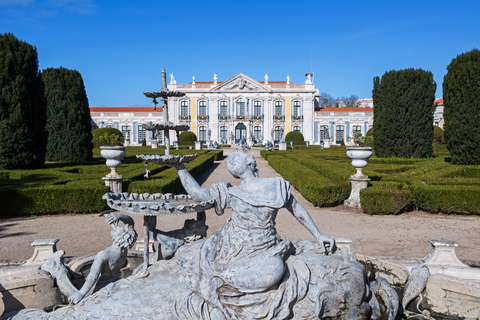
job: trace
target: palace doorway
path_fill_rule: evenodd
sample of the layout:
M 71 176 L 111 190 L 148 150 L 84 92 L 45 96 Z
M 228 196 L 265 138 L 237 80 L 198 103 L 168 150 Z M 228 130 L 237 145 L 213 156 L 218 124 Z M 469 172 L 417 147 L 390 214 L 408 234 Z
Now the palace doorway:
M 240 142 L 243 139 L 246 143 L 246 127 L 243 123 L 239 123 L 235 128 L 235 142 L 236 144 Z

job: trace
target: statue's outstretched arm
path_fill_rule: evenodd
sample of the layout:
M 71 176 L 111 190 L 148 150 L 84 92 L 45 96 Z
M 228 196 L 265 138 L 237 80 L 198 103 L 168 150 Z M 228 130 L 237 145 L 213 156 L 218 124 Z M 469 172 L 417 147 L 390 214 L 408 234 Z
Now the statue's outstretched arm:
M 198 183 L 191 175 L 183 164 L 176 165 L 176 167 L 181 182 L 184 188 L 189 195 L 194 199 L 199 201 L 211 200 L 210 189 L 205 189 L 201 187 Z
M 286 207 L 301 224 L 312 234 L 325 252 L 331 252 L 333 248 L 335 241 L 333 237 L 328 235 L 325 235 L 320 232 L 307 211 L 294 197 L 295 196 L 291 195 L 290 199 L 286 205 Z M 329 246 L 327 249 L 324 245 L 328 242 Z
M 68 297 L 68 301 L 71 303 L 76 304 L 85 297 L 85 296 L 95 285 L 101 275 L 102 268 L 104 263 L 106 262 L 108 258 L 104 250 L 98 253 L 95 258 L 85 282 L 80 290 L 76 292 Z
M 114 222 L 121 221 L 126 225 L 130 225 L 133 227 L 135 226 L 133 218 L 132 218 L 128 215 L 117 212 L 112 212 L 112 213 L 105 215 L 105 219 L 108 224 L 109 224 L 115 223 L 115 227 L 118 225 Z

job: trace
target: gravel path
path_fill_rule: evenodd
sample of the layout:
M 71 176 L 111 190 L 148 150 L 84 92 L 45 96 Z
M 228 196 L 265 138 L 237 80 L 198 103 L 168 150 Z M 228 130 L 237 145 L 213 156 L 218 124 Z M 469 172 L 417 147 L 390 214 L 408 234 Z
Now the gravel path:
M 446 239 L 458 242 L 457 255 L 460 259 L 480 261 L 480 240 L 479 234 L 480 216 L 436 215 L 419 212 L 411 212 L 395 216 L 369 216 L 362 213 L 345 209 L 341 206 L 330 208 L 316 208 L 296 191 L 292 190 L 296 199 L 308 210 L 321 232 L 338 237 L 348 237 L 353 239 L 357 253 L 372 256 L 407 256 L 421 258 L 428 254 L 430 248 L 429 239 Z M 84 255 L 100 251 L 111 244 L 110 227 L 104 222 L 104 218 L 94 215 L 55 215 L 30 218 L 0 219 L 0 260 L 27 259 L 34 253 L 30 245 L 36 239 L 45 239 L 60 238 L 56 248 L 65 250 L 67 256 Z M 299 224 L 287 210 L 281 209 L 276 220 L 279 234 L 290 239 L 301 238 L 313 240 L 312 236 Z M 240 182 L 228 173 L 226 166 L 226 157 L 232 150 L 224 150 L 225 157 L 217 162 L 198 179 L 203 187 L 209 187 L 213 182 L 228 181 L 235 185 Z M 158 217 L 158 227 L 166 231 L 183 227 L 183 219 L 194 218 L 194 214 L 180 216 Z M 218 229 L 231 215 L 231 210 L 226 210 L 224 216 L 218 216 L 210 209 L 207 213 L 207 222 L 209 234 Z M 260 156 L 258 151 L 249 151 L 255 156 L 261 177 L 281 176 Z M 134 215 L 137 233 L 142 236 L 143 217 Z

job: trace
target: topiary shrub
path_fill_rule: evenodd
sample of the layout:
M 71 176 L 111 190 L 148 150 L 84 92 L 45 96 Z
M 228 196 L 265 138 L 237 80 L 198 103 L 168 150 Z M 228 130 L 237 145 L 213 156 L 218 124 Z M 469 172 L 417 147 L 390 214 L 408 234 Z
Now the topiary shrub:
M 290 141 L 293 141 L 294 145 L 297 144 L 304 144 L 304 137 L 302 133 L 298 131 L 292 131 L 286 134 L 285 140 L 289 145 Z
M 442 143 L 442 139 L 444 142 L 444 130 L 437 126 L 434 126 L 434 141 L 440 143 Z
M 366 136 L 372 136 L 373 138 L 374 131 L 373 127 L 369 129 L 365 135 Z
M 475 49 L 454 58 L 447 68 L 447 73 L 444 77 L 443 85 L 444 103 L 444 116 L 445 122 L 444 127 L 446 144 L 451 155 L 451 164 L 474 165 L 480 165 L 480 159 L 480 123 L 480 85 L 480 50 Z
M 432 155 L 433 151 L 432 143 L 433 137 L 432 116 L 435 108 L 434 104 L 436 85 L 431 72 L 420 69 L 406 69 L 397 71 L 393 70 L 385 73 L 381 78 L 375 76 L 372 94 L 374 106 L 374 149 L 377 157 L 426 158 Z
M 92 131 L 92 134 L 94 147 L 107 146 L 123 146 L 124 138 L 120 130 L 114 128 L 110 128 L 99 128 Z
M 360 190 L 360 196 L 361 206 L 364 212 L 365 213 L 370 215 L 379 214 L 381 215 L 386 214 L 399 214 L 408 208 L 412 202 L 412 196 L 411 191 L 407 190 L 389 189 L 378 188 L 373 187 Z
M 146 146 L 147 144 L 146 145 L 146 141 L 144 138 L 142 141 L 142 146 Z
M 193 145 L 196 140 L 197 142 L 197 139 L 196 134 L 190 131 L 183 131 L 179 136 L 179 144 L 182 145 Z

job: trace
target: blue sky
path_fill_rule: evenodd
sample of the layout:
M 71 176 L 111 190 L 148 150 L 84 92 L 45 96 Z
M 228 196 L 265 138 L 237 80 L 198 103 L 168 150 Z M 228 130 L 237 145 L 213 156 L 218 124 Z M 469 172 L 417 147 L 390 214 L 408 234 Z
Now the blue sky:
M 281 1 L 195 1 L 21 0 L 0 0 L 0 33 L 10 32 L 20 39 L 37 47 L 40 68 L 61 67 L 78 70 L 82 74 L 91 106 L 124 106 L 151 105 L 150 99 L 144 97 L 142 91 L 155 91 L 160 89 L 160 70 L 165 67 L 168 75 L 173 72 L 178 83 L 189 83 L 194 75 L 197 81 L 211 81 L 215 72 L 221 82 L 240 72 L 260 81 L 267 72 L 270 80 L 285 80 L 288 74 L 292 83 L 303 83 L 307 72 L 314 71 L 316 88 L 335 97 L 356 95 L 360 98 L 371 98 L 373 77 L 383 75 L 387 71 L 408 68 L 421 68 L 432 72 L 437 85 L 436 98 L 442 97 L 442 82 L 448 65 L 458 54 L 480 47 L 480 1 L 387 1 Z

